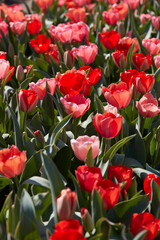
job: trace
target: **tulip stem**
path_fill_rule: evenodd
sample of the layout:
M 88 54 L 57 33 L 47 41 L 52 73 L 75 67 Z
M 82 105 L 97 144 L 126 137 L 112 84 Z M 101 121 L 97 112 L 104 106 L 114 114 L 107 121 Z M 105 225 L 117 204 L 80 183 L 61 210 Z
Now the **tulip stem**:
M 18 176 L 14 176 L 13 180 L 14 180 L 16 192 L 18 191 L 20 184 L 19 183 Z
M 141 119 L 140 128 L 141 135 L 143 136 L 144 127 L 145 123 L 145 118 L 141 116 L 140 119 Z
M 157 142 L 156 151 L 154 161 L 154 165 L 155 167 L 158 162 L 159 151 L 160 147 L 160 143 Z
M 26 131 L 26 125 L 27 117 L 27 113 L 26 111 L 23 115 L 22 120 L 22 132 Z

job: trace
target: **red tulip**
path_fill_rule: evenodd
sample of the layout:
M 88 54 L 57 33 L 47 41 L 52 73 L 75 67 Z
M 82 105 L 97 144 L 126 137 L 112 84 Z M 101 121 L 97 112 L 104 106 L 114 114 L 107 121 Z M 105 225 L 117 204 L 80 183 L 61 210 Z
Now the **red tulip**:
M 39 33 L 42 28 L 42 22 L 36 19 L 35 20 L 29 21 L 27 27 L 27 32 L 31 35 L 35 34 L 39 34 Z
M 153 178 L 158 185 L 160 189 L 160 176 L 158 177 L 157 177 L 153 174 L 148 174 L 144 180 L 143 185 L 143 187 L 145 194 L 149 194 L 150 201 L 152 196 L 151 187 L 151 182 Z
M 151 93 L 146 93 L 140 100 L 136 102 L 136 107 L 137 107 L 140 114 L 141 115 L 144 117 L 153 117 L 159 113 L 160 113 L 160 108 L 158 107 L 158 103 L 157 99 L 153 97 Z
M 155 219 L 153 215 L 151 213 L 145 212 L 143 213 L 139 213 L 141 214 L 135 213 L 133 214 L 130 225 L 130 229 L 131 233 L 135 236 L 139 233 L 144 230 L 147 230 L 147 232 L 144 238 L 144 240 L 154 240 L 157 234 L 159 229 L 159 225 L 158 222 L 160 219 Z
M 51 39 L 46 37 L 44 34 L 40 34 L 35 38 L 37 39 L 31 39 L 30 42 L 31 47 L 38 53 L 41 54 L 47 51 L 49 48 L 51 41 Z
M 89 111 L 90 106 L 90 102 L 91 102 L 89 98 L 87 99 L 85 98 L 83 94 L 78 94 L 74 95 L 70 94 L 67 94 L 64 98 L 62 97 L 61 96 L 60 100 L 63 105 L 65 109 L 66 113 L 71 114 L 71 113 L 73 114 L 72 116 L 73 118 L 77 118 L 83 116 L 88 109 Z
M 149 68 L 152 64 L 152 56 L 149 54 L 148 53 L 145 57 L 145 55 L 141 53 L 135 53 L 133 56 L 133 62 L 134 66 L 138 69 L 136 70 L 143 71 L 144 71 Z
M 138 72 L 140 73 L 133 76 L 132 77 L 132 81 L 135 88 L 138 92 L 142 93 L 146 93 L 151 91 L 154 85 L 155 81 L 154 77 L 152 76 L 154 75 L 148 74 L 148 75 L 143 72 Z
M 79 166 L 75 172 L 76 176 L 77 179 L 82 190 L 86 191 L 87 192 L 92 192 L 94 184 L 96 180 L 102 180 L 102 176 L 101 169 L 98 167 L 89 167 L 85 165 L 81 165 L 83 166 Z
M 59 52 L 58 49 L 57 45 L 55 44 L 51 44 L 50 43 L 49 48 L 45 54 L 47 58 L 47 59 L 50 63 L 51 61 L 49 57 L 50 55 L 58 65 L 60 62 L 61 57 Z
M 102 44 L 103 44 L 105 48 L 110 49 L 115 48 L 117 46 L 118 42 L 121 37 L 121 35 L 117 32 L 113 30 L 109 31 L 111 32 L 105 32 L 101 34 L 99 32 L 98 35 Z
M 102 199 L 103 204 L 105 209 L 109 209 L 113 208 L 114 205 L 118 202 L 120 194 L 120 184 L 113 184 L 115 183 L 108 179 L 104 179 L 102 180 L 97 180 L 94 185 L 94 189 L 98 192 Z
M 120 75 L 121 81 L 127 83 L 129 89 L 131 87 L 133 82 L 132 81 L 132 76 L 135 76 L 139 74 L 139 71 L 138 71 L 134 69 L 133 70 L 129 70 L 124 72 L 121 72 Z
M 122 2 L 127 3 L 132 10 L 134 10 L 139 6 L 140 2 L 140 0 L 122 0 Z
M 5 61 L 7 53 L 3 51 L 0 51 L 0 59 L 4 59 Z
M 73 218 L 74 213 L 76 209 L 77 203 L 77 196 L 75 192 L 71 192 L 70 188 L 66 188 L 68 189 L 63 189 L 61 192 L 60 196 L 58 197 L 56 201 L 57 203 L 57 213 L 59 217 L 60 220 L 64 220 L 68 219 Z
M 26 112 L 32 112 L 35 108 L 38 102 L 38 96 L 36 92 L 31 90 L 29 90 L 21 89 L 18 95 L 19 102 L 19 106 L 21 110 L 21 111 Z
M 46 12 L 48 6 L 49 7 L 51 8 L 53 1 L 54 0 L 35 0 L 35 2 L 39 7 L 40 8 L 44 11 L 42 12 Z
M 154 57 L 154 61 L 156 68 L 160 68 L 160 55 L 158 55 Z
M 78 7 L 80 8 L 69 8 L 68 11 L 65 15 L 69 18 L 74 22 L 78 22 L 83 21 L 84 23 L 86 16 L 89 14 L 85 12 L 87 11 L 86 10 L 85 7 L 80 7 L 82 8 Z
M 125 51 L 121 50 L 122 51 L 119 50 L 117 50 L 112 53 L 112 57 L 116 66 L 119 68 L 125 68 L 127 64 L 127 60 Z
M 3 79 L 4 80 L 7 76 L 8 74 L 12 69 L 12 71 L 8 77 L 7 82 L 12 78 L 15 68 L 11 66 L 10 65 L 9 61 L 7 61 L 4 59 L 0 59 L 0 81 L 1 83 Z
M 101 114 L 97 113 L 94 117 L 93 122 L 93 124 L 97 132 L 103 137 L 109 139 L 116 137 L 120 131 L 122 126 L 122 117 L 121 115 L 117 117 L 114 114 L 106 112 L 107 113 Z
M 104 96 L 109 103 L 110 104 L 119 109 L 127 107 L 129 105 L 132 95 L 132 89 L 130 88 L 128 88 L 127 84 L 125 82 L 121 82 L 117 84 L 110 84 L 108 88 L 104 87 L 102 87 L 102 92 L 104 95 Z
M 83 237 L 83 228 L 79 221 L 74 219 L 71 219 L 67 220 L 63 220 L 59 222 L 56 224 L 54 233 L 50 236 L 49 240 L 63 240 L 61 239 L 70 240 L 87 240 L 87 239 Z
M 127 53 L 134 42 L 135 46 L 133 51 L 134 53 L 138 51 L 139 47 L 139 44 L 137 38 L 125 37 L 121 39 L 120 39 L 116 47 L 117 50 L 122 50 L 126 52 Z
M 122 165 L 116 165 L 112 166 L 110 165 L 108 169 L 108 179 L 112 179 L 111 180 L 115 177 L 116 179 L 119 183 L 126 182 L 126 183 L 122 190 L 122 194 L 126 194 L 124 193 L 130 188 L 132 181 L 133 172 L 132 168 L 128 167 L 128 169 L 126 166 Z
M 11 178 L 22 173 L 23 169 L 24 169 L 25 163 L 27 159 L 26 155 L 26 151 L 19 151 L 19 149 L 15 146 L 13 145 L 9 148 L 11 149 L 5 148 L 1 150 L 0 151 L 0 174 L 1 174 L 9 178 Z

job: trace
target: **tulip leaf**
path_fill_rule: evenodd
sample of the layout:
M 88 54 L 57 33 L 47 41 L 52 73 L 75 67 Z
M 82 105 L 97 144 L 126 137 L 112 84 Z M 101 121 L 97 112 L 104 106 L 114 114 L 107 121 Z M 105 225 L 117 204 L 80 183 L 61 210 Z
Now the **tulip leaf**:
M 132 135 L 122 139 L 113 145 L 107 152 L 103 158 L 103 162 L 105 163 L 106 161 L 110 159 L 111 161 L 112 159 L 116 153 L 121 147 L 132 139 L 137 135 L 135 134 L 133 135 Z
M 97 96 L 96 98 L 97 112 L 103 114 L 104 112 L 104 108 L 103 104 L 99 98 Z
M 135 213 L 140 213 L 142 212 L 148 207 L 149 203 L 149 196 L 147 195 L 141 195 L 134 198 L 132 198 L 128 200 L 121 202 L 117 203 L 113 208 L 108 211 L 108 216 L 109 220 L 115 222 L 119 222 L 119 221 L 127 225 L 128 226 L 130 222 L 131 218 L 134 212 Z
M 133 52 L 135 47 L 135 43 L 133 42 L 132 46 L 130 47 L 128 52 L 127 55 L 127 64 L 126 68 L 127 70 L 130 69 L 130 68 L 132 61 Z
M 94 188 L 93 192 L 91 205 L 92 213 L 92 219 L 94 219 L 94 223 L 96 224 L 98 220 L 102 217 L 106 217 L 105 211 L 103 206 L 102 199 L 97 191 Z
M 52 204 L 54 215 L 54 219 L 56 224 L 58 220 L 57 217 L 57 212 L 56 201 L 56 197 L 60 195 L 61 190 L 65 188 L 64 184 L 62 180 L 62 178 L 56 166 L 46 155 L 42 154 L 41 153 L 41 158 L 44 165 L 44 168 L 48 178 L 50 184 L 52 199 Z
M 160 190 L 159 186 L 154 179 L 153 179 L 151 183 L 152 190 L 152 194 L 151 207 L 151 212 L 154 216 L 156 218 L 160 218 Z
M 48 180 L 44 178 L 36 176 L 35 176 L 33 177 L 32 177 L 24 181 L 22 184 L 28 184 L 37 185 L 50 189 L 50 185 Z
M 62 129 L 68 124 L 72 117 L 72 114 L 71 114 L 67 116 L 59 123 L 57 125 L 52 132 L 50 140 L 50 144 L 52 145 L 56 143 L 57 140 Z
M 13 111 L 9 105 L 7 104 L 9 110 L 12 118 L 14 127 L 15 135 L 15 144 L 19 149 L 21 151 L 23 150 L 22 139 L 22 135 L 19 124 L 15 115 Z
M 158 68 L 154 75 L 155 82 L 160 82 L 160 68 Z
M 9 178 L 4 177 L 0 177 L 0 189 L 2 189 L 8 185 L 13 185 L 13 181 Z
M 144 236 L 146 235 L 147 231 L 148 230 L 144 230 L 142 231 L 136 235 L 133 239 L 134 240 L 144 240 Z

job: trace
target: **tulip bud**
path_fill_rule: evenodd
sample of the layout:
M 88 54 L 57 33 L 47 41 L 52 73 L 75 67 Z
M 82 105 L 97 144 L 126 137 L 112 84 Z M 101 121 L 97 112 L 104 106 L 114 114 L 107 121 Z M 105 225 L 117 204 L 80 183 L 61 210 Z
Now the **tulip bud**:
M 34 132 L 34 135 L 38 138 L 44 143 L 44 137 L 41 132 L 42 131 L 38 130 Z
M 18 95 L 19 102 L 19 106 L 21 110 L 21 111 L 26 112 L 30 112 L 34 111 L 35 108 L 38 102 L 38 97 L 36 92 L 31 90 L 29 90 L 21 89 Z
M 68 50 L 64 52 L 64 56 L 63 59 L 64 57 L 64 62 L 67 67 L 71 69 L 72 68 L 74 63 L 74 59 L 70 52 L 70 50 L 69 52 Z
M 60 220 L 64 220 L 68 219 L 73 218 L 73 216 L 77 206 L 77 196 L 75 192 L 70 192 L 72 191 L 68 188 L 62 190 L 60 195 L 57 199 L 57 213 L 60 219 Z
M 11 58 L 15 57 L 14 56 L 14 50 L 13 46 L 11 42 L 9 42 L 8 51 L 8 56 Z
M 16 68 L 19 64 L 19 60 L 17 55 L 14 55 L 14 65 Z
M 94 226 L 94 225 L 93 221 L 89 212 L 86 208 L 82 208 L 81 210 L 81 214 L 84 228 L 86 232 L 91 232 L 93 230 Z
M 18 65 L 16 72 L 16 79 L 21 83 L 24 79 L 25 76 L 24 73 L 23 67 L 20 65 Z
M 121 35 L 121 38 L 125 37 L 126 34 L 125 31 L 124 23 L 123 22 L 119 22 L 118 25 L 118 31 Z
M 160 125 L 159 125 L 156 131 L 156 139 L 159 144 L 160 142 Z
M 110 73 L 109 75 L 109 69 L 107 65 L 104 69 L 104 74 L 106 78 L 109 78 Z

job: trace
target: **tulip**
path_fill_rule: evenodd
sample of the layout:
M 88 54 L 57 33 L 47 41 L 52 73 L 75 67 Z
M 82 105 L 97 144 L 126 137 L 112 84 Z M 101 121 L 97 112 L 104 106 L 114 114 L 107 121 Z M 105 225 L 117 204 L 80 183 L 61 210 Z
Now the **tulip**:
M 105 32 L 101 34 L 99 32 L 98 35 L 102 44 L 103 44 L 105 48 L 110 49 L 115 48 L 117 46 L 118 42 L 121 37 L 121 35 L 117 32 L 113 30 L 109 31 L 111 32 Z
M 31 35 L 35 34 L 39 34 L 39 33 L 42 28 L 42 22 L 38 20 L 34 19 L 36 20 L 29 21 L 27 27 L 27 32 Z
M 22 21 L 22 22 L 17 21 L 15 22 L 10 22 L 10 26 L 11 30 L 14 34 L 21 35 L 24 33 L 27 23 L 26 21 Z
M 38 102 L 38 96 L 36 92 L 31 90 L 29 90 L 21 89 L 18 95 L 19 102 L 19 106 L 21 110 L 21 111 L 26 112 L 32 112 L 35 108 Z
M 30 90 L 35 91 L 37 94 L 39 99 L 43 100 L 45 96 L 46 92 L 46 83 L 48 84 L 49 88 L 51 94 L 53 95 L 56 87 L 56 83 L 57 85 L 55 78 L 49 78 L 51 79 L 44 78 L 43 79 L 39 79 L 36 83 L 33 82 L 29 83 L 29 86 Z
M 121 38 L 118 43 L 116 47 L 117 50 L 121 50 L 125 51 L 126 54 L 126 56 L 130 48 L 133 44 L 134 42 L 135 46 L 133 50 L 134 53 L 138 51 L 139 47 L 139 44 L 137 38 L 125 37 L 123 38 Z
M 149 14 L 141 14 L 140 16 L 140 20 L 142 24 L 144 24 L 147 18 L 147 20 L 152 20 L 152 18 L 153 16 Z
M 11 149 L 5 148 L 1 150 L 0 151 L 0 174 L 1 174 L 9 178 L 11 178 L 22 173 L 23 169 L 24 169 L 25 163 L 27 159 L 26 155 L 26 151 L 19 151 L 19 149 L 15 146 L 13 145 L 9 148 Z
M 7 53 L 3 51 L 0 51 L 0 59 L 4 59 L 5 61 Z
M 101 114 L 97 113 L 94 117 L 93 122 L 93 124 L 97 132 L 103 137 L 109 139 L 111 139 L 117 136 L 121 129 L 122 125 L 122 117 L 121 115 L 117 117 L 114 114 L 110 113 L 106 112 L 108 113 Z
M 51 39 L 46 37 L 44 34 L 40 34 L 35 38 L 37 39 L 31 39 L 30 42 L 31 47 L 38 53 L 41 54 L 47 51 L 49 48 L 51 41 Z
M 118 202 L 120 194 L 120 184 L 113 184 L 115 183 L 108 179 L 104 179 L 102 180 L 97 180 L 94 185 L 94 189 L 98 192 L 102 199 L 103 205 L 105 209 L 109 209 L 113 208 L 114 205 Z
M 83 166 L 79 166 L 75 172 L 76 176 L 76 177 L 81 188 L 83 190 L 90 193 L 92 192 L 94 184 L 96 180 L 102 180 L 102 176 L 101 169 L 98 167 L 89 167 L 85 165 L 81 165 Z
M 59 64 L 61 59 L 60 52 L 59 54 L 58 48 L 56 44 L 50 44 L 48 49 L 46 53 L 45 54 L 47 58 L 48 61 L 51 62 L 51 59 L 48 57 L 51 56 L 57 64 Z
M 23 12 L 18 10 L 16 11 L 15 11 L 11 10 L 13 11 L 8 11 L 7 14 L 7 18 L 9 22 L 15 22 L 19 21 L 20 22 L 25 21 L 25 17 Z
M 122 51 L 119 50 L 117 50 L 113 52 L 112 55 L 113 60 L 115 64 L 118 68 L 125 68 L 127 64 L 127 60 L 125 51 L 121 50 Z
M 68 68 L 72 68 L 74 64 L 74 60 L 73 56 L 69 50 L 65 51 L 64 54 L 63 59 L 65 64 Z
M 104 107 L 104 112 L 111 113 L 115 115 L 116 117 L 117 115 L 117 111 L 119 110 L 115 107 L 109 104 L 105 106 Z
M 152 195 L 152 191 L 151 184 L 153 178 L 154 180 L 158 185 L 160 189 L 160 176 L 158 177 L 157 177 L 153 174 L 148 174 L 145 178 L 143 183 L 143 187 L 145 194 L 149 194 L 149 198 L 151 201 Z
M 1 30 L 6 37 L 8 30 L 8 24 L 4 21 L 1 22 L 0 20 L 0 40 L 2 37 Z
M 146 93 L 140 100 L 136 102 L 136 106 L 141 116 L 142 115 L 144 117 L 153 117 L 159 113 L 160 112 L 160 108 L 158 107 L 158 103 L 156 99 L 156 98 L 153 97 L 151 93 Z
M 81 212 L 82 220 L 84 228 L 86 231 L 87 232 L 91 232 L 94 228 L 94 224 L 91 216 L 88 210 L 89 209 L 84 208 L 81 208 Z
M 132 70 L 130 70 L 122 72 L 120 74 L 121 81 L 126 83 L 129 89 L 131 87 L 133 82 L 132 81 L 132 77 L 138 75 L 139 73 L 140 72 L 134 69 Z
M 100 142 L 98 137 L 94 136 L 88 137 L 90 136 L 84 135 L 86 136 L 80 136 L 76 139 L 72 139 L 71 142 L 71 146 L 74 152 L 74 153 L 79 160 L 84 161 L 86 160 L 87 154 L 90 148 L 92 149 L 92 153 L 93 159 L 96 158 L 99 152 Z
M 57 213 L 60 219 L 60 220 L 64 220 L 68 219 L 73 218 L 74 213 L 76 209 L 77 203 L 77 196 L 75 192 L 71 192 L 71 191 L 68 187 L 67 189 L 63 189 L 61 192 L 60 196 L 58 197 L 56 201 L 57 201 Z
M 68 240 L 87 240 L 87 239 L 83 237 L 83 228 L 79 221 L 75 219 L 69 219 L 67 220 L 63 220 L 59 222 L 56 224 L 54 233 L 50 236 L 49 240 L 59 240 L 63 239 Z
M 127 107 L 129 105 L 132 95 L 132 89 L 130 88 L 128 88 L 127 84 L 125 82 L 121 82 L 117 84 L 110 84 L 108 88 L 104 87 L 102 87 L 102 92 L 104 95 L 104 96 L 109 103 L 110 104 L 119 109 Z
M 138 92 L 143 93 L 150 92 L 152 89 L 154 85 L 155 81 L 154 77 L 152 77 L 154 76 L 149 74 L 147 75 L 143 72 L 138 72 L 140 73 L 133 76 L 132 77 L 132 81 L 135 88 Z
M 159 26 L 160 26 L 159 24 L 160 20 L 160 16 L 157 17 L 153 16 L 152 19 L 152 23 L 155 29 L 158 30 L 159 30 Z
M 35 2 L 39 7 L 40 8 L 44 11 L 42 12 L 46 12 L 48 6 L 49 7 L 51 8 L 53 1 L 54 0 L 35 0 Z
M 150 53 L 150 54 L 154 55 L 160 53 L 160 40 L 156 38 L 152 38 L 150 39 L 144 39 L 142 40 L 142 44 L 146 49 L 147 47 L 147 49 Z
M 130 225 L 130 230 L 133 235 L 134 236 L 135 236 L 139 233 L 144 230 L 147 230 L 147 232 L 144 238 L 144 240 L 154 240 L 158 232 L 159 228 L 158 220 L 159 222 L 160 220 L 160 219 L 155 219 L 153 215 L 152 214 L 148 212 L 143 212 L 145 213 L 139 213 L 141 214 L 135 213 L 133 214 Z
M 140 0 L 122 0 L 122 2 L 127 3 L 129 5 L 130 9 L 135 10 L 139 5 L 140 4 Z
M 3 60 L 5 59 L 0 59 L 0 70 L 1 68 L 0 73 L 0 81 L 1 83 L 3 79 L 4 80 L 7 76 L 8 74 L 12 69 L 12 71 L 8 77 L 7 82 L 11 79 L 15 68 L 11 66 L 10 65 L 9 61 Z
M 75 48 L 75 46 L 71 51 L 72 56 L 77 59 L 77 55 L 78 56 L 83 60 L 84 64 L 89 64 L 93 62 L 94 62 L 96 56 L 98 52 L 98 48 L 96 44 L 90 44 L 89 46 L 83 45 L 82 44 L 79 48 Z
M 135 55 L 134 53 L 132 60 L 133 58 L 133 63 L 137 70 L 142 71 L 144 71 L 148 69 L 152 64 L 152 56 L 149 54 L 148 53 L 145 57 L 145 55 L 141 53 L 136 53 Z
M 18 65 L 16 72 L 16 79 L 20 82 L 22 82 L 23 81 L 25 76 L 24 73 L 23 67 L 20 65 Z
M 89 14 L 85 12 L 87 11 L 86 10 L 85 7 L 80 7 L 82 8 L 69 8 L 67 13 L 65 15 L 69 18 L 74 22 L 76 23 L 77 22 L 83 21 L 84 23 L 85 19 L 85 17 Z
M 156 68 L 160 68 L 160 55 L 158 55 L 154 57 L 154 61 Z

